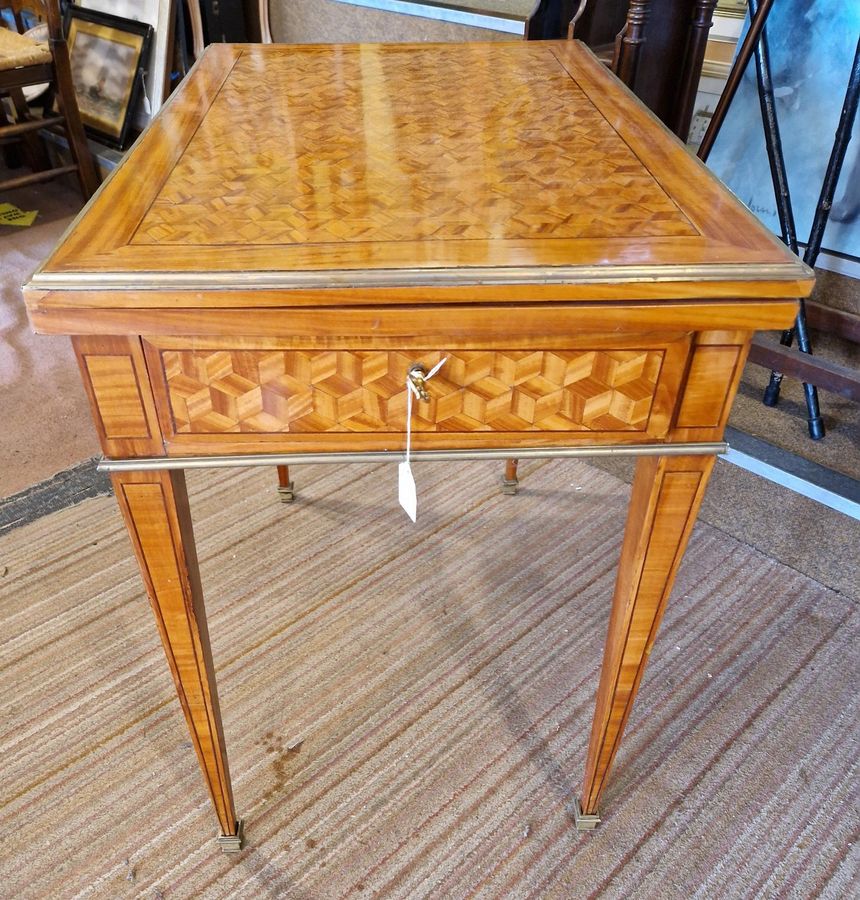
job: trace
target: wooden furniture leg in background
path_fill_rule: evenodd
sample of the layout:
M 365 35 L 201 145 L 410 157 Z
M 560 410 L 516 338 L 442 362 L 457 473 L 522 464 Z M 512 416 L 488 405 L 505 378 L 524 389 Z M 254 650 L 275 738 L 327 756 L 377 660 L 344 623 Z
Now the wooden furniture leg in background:
M 675 103 L 672 120 L 667 123 L 671 128 L 685 143 L 688 139 L 702 68 L 707 46 L 709 30 L 712 26 L 717 0 L 695 0 L 692 20 L 686 49 L 683 60 L 683 66 L 678 76 L 678 93 Z
M 515 495 L 518 491 L 519 482 L 517 473 L 518 463 L 518 459 L 508 459 L 505 463 L 505 473 L 502 482 L 502 490 L 504 494 Z
M 619 36 L 613 67 L 616 75 L 628 86 L 632 88 L 635 78 L 642 43 L 645 39 L 645 28 L 651 0 L 630 0 L 626 22 L 623 30 Z
M 281 501 L 285 503 L 291 503 L 295 500 L 294 483 L 290 480 L 289 471 L 289 467 L 286 465 L 278 465 L 277 468 L 279 484 L 278 491 Z
M 28 163 L 34 172 L 43 171 L 51 167 L 41 138 L 34 130 L 21 136 L 25 154 L 28 158 Z M 9 97 L 15 109 L 16 119 L 19 123 L 31 122 L 33 119 L 22 89 L 18 87 L 9 90 Z
M 292 503 L 295 498 L 294 484 L 290 479 L 288 465 L 277 465 L 279 486 L 277 490 L 283 503 Z M 515 495 L 518 491 L 519 482 L 517 473 L 518 459 L 508 459 L 505 464 L 505 472 L 502 482 L 502 491 L 506 494 Z
M 591 831 L 599 822 L 598 803 L 623 734 L 671 588 L 693 526 L 715 458 L 711 456 L 642 457 L 637 464 L 607 636 L 586 765 L 582 796 L 575 806 L 576 828 Z
M 201 586 L 184 476 L 182 471 L 115 473 L 110 476 L 143 576 L 181 705 L 220 826 L 219 844 L 225 852 L 236 852 L 242 848 L 242 823 L 236 818 Z
M 288 465 L 277 465 L 279 486 L 277 490 L 283 503 L 292 503 L 295 499 L 294 484 L 290 479 Z M 505 472 L 502 482 L 502 493 L 513 495 L 517 493 L 519 484 L 517 472 L 518 464 L 518 459 L 508 459 L 505 464 Z
M 60 5 L 56 0 L 49 0 L 46 6 L 56 84 L 57 104 L 61 113 L 65 118 L 65 129 L 70 153 L 75 164 L 84 200 L 89 200 L 100 185 L 100 178 L 87 140 L 78 105 L 71 68 L 68 46 L 64 37 L 63 20 Z

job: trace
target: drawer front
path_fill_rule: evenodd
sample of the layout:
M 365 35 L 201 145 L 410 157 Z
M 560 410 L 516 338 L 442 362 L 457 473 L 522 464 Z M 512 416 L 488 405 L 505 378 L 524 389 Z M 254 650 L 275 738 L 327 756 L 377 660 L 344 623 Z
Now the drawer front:
M 270 441 L 276 436 L 307 445 L 314 435 L 328 435 L 335 440 L 318 446 L 346 446 L 350 435 L 380 435 L 379 447 L 401 446 L 389 438 L 405 433 L 407 404 L 406 379 L 409 368 L 418 363 L 428 370 L 446 358 L 439 372 L 426 384 L 430 400 L 413 403 L 412 428 L 419 446 L 456 446 L 455 435 L 473 435 L 469 447 L 483 434 L 491 446 L 495 436 L 520 437 L 519 446 L 553 437 L 552 443 L 600 436 L 628 441 L 654 439 L 665 435 L 687 346 L 686 340 L 651 348 L 626 345 L 576 349 L 332 350 L 277 349 L 183 348 L 179 339 L 169 339 L 166 346 L 150 343 L 147 350 L 164 436 L 176 452 L 184 444 L 199 447 L 208 443 Z

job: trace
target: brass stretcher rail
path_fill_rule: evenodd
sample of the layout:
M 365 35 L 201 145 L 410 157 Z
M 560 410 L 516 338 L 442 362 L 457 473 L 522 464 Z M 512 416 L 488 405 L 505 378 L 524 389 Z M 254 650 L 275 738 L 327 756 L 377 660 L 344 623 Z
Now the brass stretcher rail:
M 205 468 L 228 468 L 278 465 L 356 463 L 399 463 L 405 460 L 405 451 L 388 451 L 297 453 L 276 453 L 218 456 L 155 457 L 119 459 L 102 458 L 98 465 L 98 471 L 111 472 L 149 470 L 171 470 Z M 489 448 L 470 450 L 427 450 L 410 452 L 410 459 L 419 462 L 445 462 L 475 460 L 495 460 L 515 458 L 521 461 L 531 459 L 602 457 L 607 456 L 679 456 L 725 454 L 729 448 L 727 442 L 692 442 L 688 443 L 532 448 Z

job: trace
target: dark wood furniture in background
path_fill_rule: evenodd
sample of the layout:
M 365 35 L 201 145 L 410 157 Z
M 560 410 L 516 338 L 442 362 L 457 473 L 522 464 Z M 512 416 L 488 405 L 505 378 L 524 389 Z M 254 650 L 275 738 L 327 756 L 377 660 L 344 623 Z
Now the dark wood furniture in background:
M 526 23 L 524 36 L 528 40 L 548 40 L 564 38 L 567 34 L 570 23 L 581 4 L 583 0 L 535 0 L 535 5 Z
M 692 119 L 708 36 L 717 0 L 536 0 L 525 25 L 525 40 L 556 40 L 568 36 L 571 20 L 576 19 L 574 36 L 588 45 L 655 114 L 682 139 L 686 140 Z M 269 22 L 269 0 L 243 0 L 248 31 L 253 40 L 271 41 Z M 203 27 L 198 14 L 196 56 L 203 45 Z M 469 9 L 480 9 L 480 2 L 468 3 Z M 185 0 L 191 5 L 199 5 L 202 0 Z
M 588 0 L 574 30 L 574 36 L 587 44 L 607 61 L 619 77 L 669 128 L 685 141 L 689 130 L 708 37 L 717 0 Z
M 58 0 L 0 0 L 0 10 L 11 10 L 19 31 L 0 27 L 0 96 L 9 96 L 16 110 L 16 120 L 10 123 L 0 104 L 0 142 L 16 141 L 23 145 L 24 154 L 33 171 L 29 174 L 13 177 L 0 182 L 0 188 L 11 189 L 72 173 L 77 173 L 84 198 L 89 199 L 98 187 L 99 179 L 86 139 L 79 112 L 72 79 L 69 57 Z M 60 130 L 67 139 L 72 159 L 71 165 L 51 166 L 38 133 L 43 129 Z M 37 43 L 19 33 L 25 31 L 24 11 L 48 24 L 48 43 Z M 49 88 L 39 99 L 42 109 L 41 115 L 34 115 L 24 98 L 23 87 L 49 82 Z M 56 96 L 58 112 L 51 111 Z

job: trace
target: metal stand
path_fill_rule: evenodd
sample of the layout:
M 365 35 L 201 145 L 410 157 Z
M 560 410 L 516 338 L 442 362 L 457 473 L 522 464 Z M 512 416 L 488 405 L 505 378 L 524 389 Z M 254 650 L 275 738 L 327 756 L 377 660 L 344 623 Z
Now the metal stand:
M 772 7 L 772 0 L 748 0 L 751 24 L 699 151 L 699 158 L 705 161 L 721 128 L 744 71 L 753 52 L 756 59 L 757 84 L 765 135 L 765 140 L 783 241 L 797 254 L 798 250 L 793 212 L 774 98 L 765 23 Z M 860 96 L 860 42 L 859 40 L 839 123 L 803 259 L 812 268 L 817 259 L 851 134 Z M 808 354 L 813 353 L 807 327 L 805 303 L 801 298 L 795 326 L 781 334 L 781 344 L 790 348 L 796 333 L 799 351 Z M 803 382 L 808 415 L 809 436 L 816 441 L 825 435 L 816 385 Z M 773 370 L 762 400 L 767 406 L 775 406 L 778 401 L 783 374 Z
M 756 70 L 759 98 L 765 133 L 765 140 L 780 224 L 782 239 L 794 253 L 798 254 L 795 223 L 774 98 L 766 29 L 762 27 L 760 39 L 755 49 Z M 824 436 L 824 427 L 820 412 L 817 389 L 814 385 L 804 383 L 810 435 L 816 440 Z M 776 406 L 783 374 L 772 371 L 769 384 L 764 393 L 763 402 L 769 406 Z M 799 346 L 802 352 L 811 353 L 811 348 L 806 327 L 805 312 L 802 303 L 796 326 Z M 781 345 L 791 346 L 795 329 L 789 329 L 781 336 Z M 756 15 L 758 0 L 748 0 L 751 17 Z
M 829 218 L 833 200 L 851 135 L 860 97 L 860 39 L 858 39 L 854 60 L 835 138 L 814 217 L 808 242 L 803 257 L 805 263 L 811 267 L 815 264 L 820 251 L 823 235 Z M 814 440 L 822 438 L 825 432 L 818 405 L 817 391 L 814 385 L 804 383 L 809 419 L 809 433 Z M 780 343 L 790 347 L 796 331 L 799 350 L 805 353 L 812 353 L 807 330 L 805 305 L 802 299 L 795 328 L 783 333 Z M 772 372 L 769 384 L 765 392 L 764 401 L 768 406 L 776 405 L 783 376 L 778 372 Z M 749 0 L 751 6 L 756 0 Z
M 725 86 L 699 148 L 698 155 L 699 159 L 706 162 L 718 134 L 721 129 L 730 105 L 735 95 L 773 4 L 775 0 L 763 0 L 756 14 L 752 16 L 749 30 L 741 45 Z

